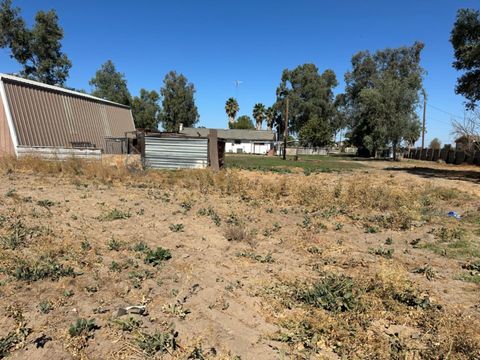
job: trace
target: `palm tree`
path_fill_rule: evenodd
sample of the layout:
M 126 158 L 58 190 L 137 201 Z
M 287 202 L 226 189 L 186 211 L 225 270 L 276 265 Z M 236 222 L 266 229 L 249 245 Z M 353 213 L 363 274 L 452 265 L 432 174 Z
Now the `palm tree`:
M 261 130 L 262 127 L 262 123 L 265 118 L 265 106 L 262 104 L 260 103 L 256 103 L 253 109 L 253 116 L 256 121 L 256 130 Z
M 225 110 L 227 115 L 229 119 L 229 124 L 233 124 L 235 120 L 236 115 L 239 110 L 239 106 L 237 101 L 235 98 L 231 97 L 226 101 L 225 108 Z
M 272 105 L 271 107 L 266 108 L 265 115 L 266 119 L 267 127 L 268 130 L 272 130 L 276 114 L 276 112 Z

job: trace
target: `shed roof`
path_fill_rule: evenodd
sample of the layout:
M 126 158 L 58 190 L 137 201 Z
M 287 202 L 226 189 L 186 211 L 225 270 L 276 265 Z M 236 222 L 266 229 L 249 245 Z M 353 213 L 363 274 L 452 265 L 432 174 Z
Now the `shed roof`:
M 270 130 L 258 130 L 236 129 L 216 129 L 218 137 L 227 140 L 236 140 L 259 141 L 275 141 L 275 135 L 274 131 Z M 191 128 L 187 127 L 182 130 L 181 133 L 190 136 L 206 137 L 211 129 L 205 128 Z

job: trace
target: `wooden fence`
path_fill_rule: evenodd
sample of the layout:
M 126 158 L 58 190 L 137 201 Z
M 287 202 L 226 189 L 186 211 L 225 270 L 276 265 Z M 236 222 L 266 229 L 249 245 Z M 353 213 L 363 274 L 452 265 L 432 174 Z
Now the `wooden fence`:
M 435 161 L 442 160 L 449 164 L 455 164 L 457 165 L 466 163 L 467 164 L 480 165 L 480 151 L 471 152 L 467 152 L 459 150 L 455 150 L 446 148 L 440 149 L 412 149 L 406 150 L 404 154 L 404 158 L 428 161 Z

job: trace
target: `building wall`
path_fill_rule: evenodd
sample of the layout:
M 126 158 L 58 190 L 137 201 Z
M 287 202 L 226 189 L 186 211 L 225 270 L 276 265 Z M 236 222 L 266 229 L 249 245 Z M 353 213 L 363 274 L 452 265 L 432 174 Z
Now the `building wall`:
M 7 79 L 3 79 L 5 89 L 17 135 L 19 146 L 60 147 L 67 148 L 72 147 L 72 142 L 84 142 L 94 144 L 97 149 L 105 150 L 106 146 L 105 137 L 124 137 L 125 133 L 135 130 L 131 113 L 129 108 L 75 95 Z
M 6 116 L 5 108 L 4 108 L 2 100 L 0 98 L 0 156 L 10 155 L 14 155 L 15 153 L 13 144 Z
M 228 153 L 238 153 L 255 154 L 259 154 L 263 155 L 267 153 L 273 146 L 272 144 L 266 142 L 264 143 L 256 143 L 248 141 L 242 141 L 238 144 L 234 141 L 226 140 L 225 151 Z

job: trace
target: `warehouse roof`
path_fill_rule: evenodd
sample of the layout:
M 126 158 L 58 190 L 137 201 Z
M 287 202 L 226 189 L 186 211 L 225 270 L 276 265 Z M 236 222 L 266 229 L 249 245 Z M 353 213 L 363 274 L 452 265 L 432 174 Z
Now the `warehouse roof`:
M 57 86 L 46 84 L 36 81 L 15 76 L 7 74 L 0 73 L 0 78 L 3 82 L 3 80 L 18 82 L 28 85 L 41 88 L 72 95 L 89 99 L 109 104 L 126 108 L 130 108 L 128 106 L 121 104 L 117 103 L 88 94 L 77 91 L 75 91 Z
M 259 141 L 275 141 L 275 135 L 274 131 L 270 130 L 259 130 L 237 129 L 216 129 L 218 138 L 221 138 L 227 140 L 236 140 Z M 188 127 L 179 132 L 188 136 L 193 136 L 206 137 L 211 129 L 205 128 L 188 128 Z
M 0 74 L 0 153 L 18 154 L 18 147 L 72 148 L 87 147 L 99 149 L 103 151 L 116 153 L 122 150 L 112 143 L 111 138 L 125 137 L 126 133 L 136 131 L 130 107 L 82 93 L 10 75 Z

